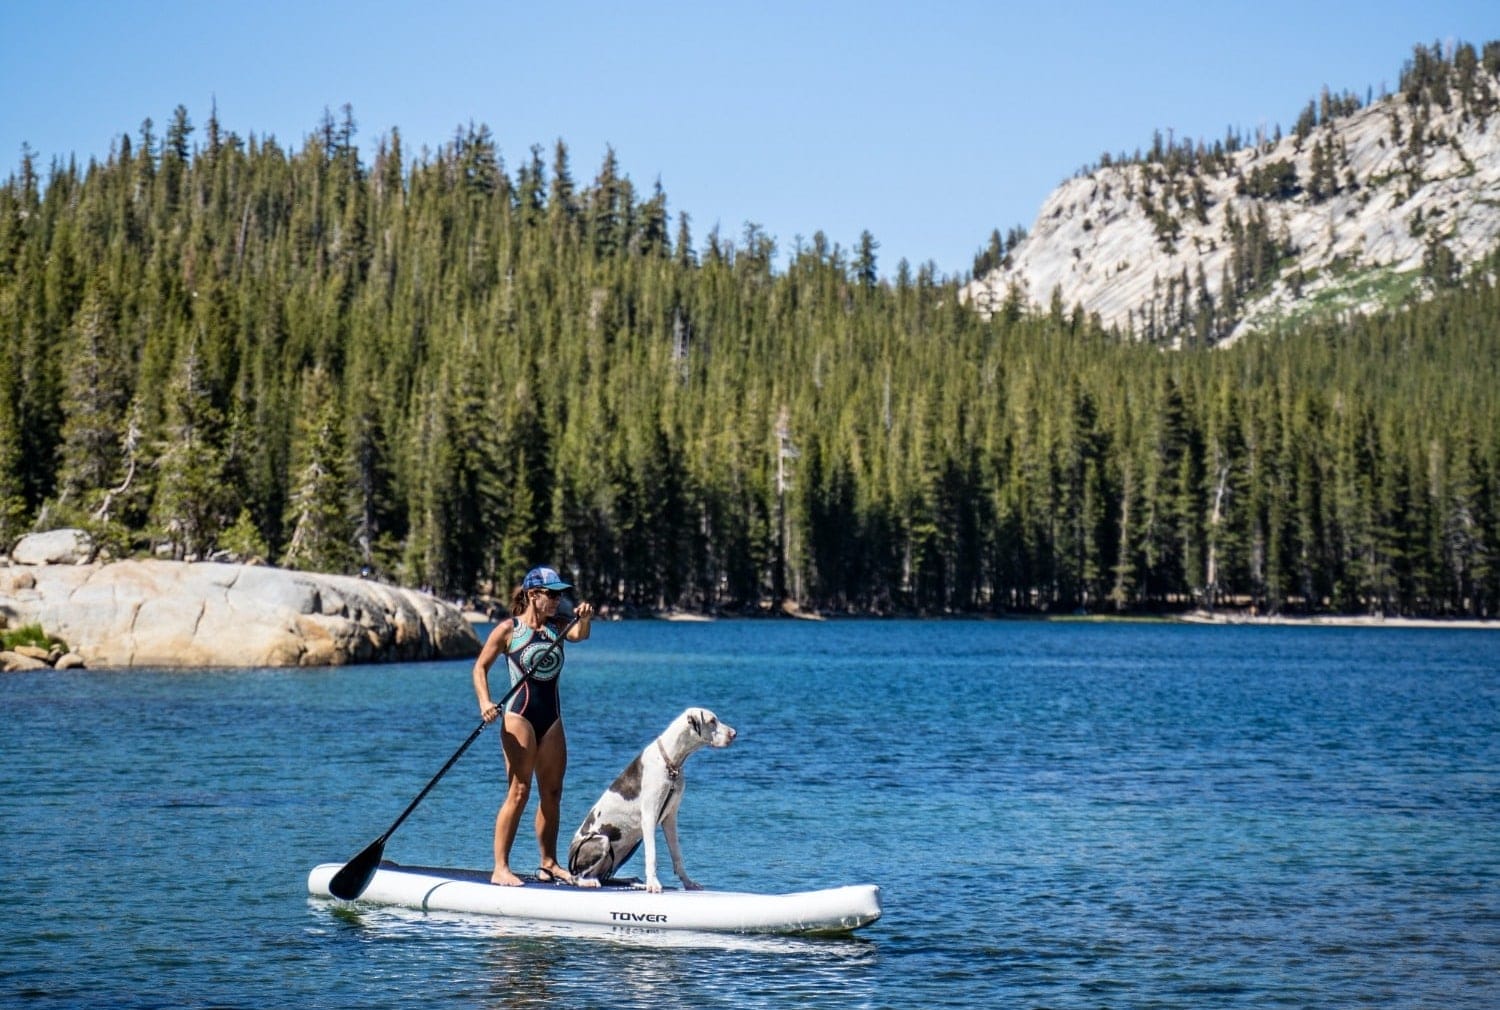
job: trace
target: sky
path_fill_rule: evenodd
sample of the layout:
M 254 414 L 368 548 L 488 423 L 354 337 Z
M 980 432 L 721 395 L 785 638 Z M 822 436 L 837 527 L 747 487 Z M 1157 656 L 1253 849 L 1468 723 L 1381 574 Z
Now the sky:
M 469 124 L 489 126 L 512 175 L 533 147 L 567 143 L 575 182 L 589 183 L 612 147 L 621 169 L 644 195 L 660 180 L 673 214 L 686 212 L 699 249 L 712 228 L 739 240 L 749 223 L 776 240 L 782 259 L 817 232 L 849 251 L 870 231 L 882 275 L 932 262 L 947 277 L 966 273 L 994 229 L 1029 228 L 1052 189 L 1101 156 L 1149 147 L 1154 133 L 1211 140 L 1290 125 L 1325 85 L 1336 93 L 1394 90 L 1415 44 L 1500 41 L 1500 0 L 1149 0 L 1001 0 L 680 2 L 564 0 L 212 2 L 173 0 L 5 0 L 0 3 L 0 179 L 16 175 L 27 144 L 41 165 L 105 158 L 124 133 L 134 138 L 149 116 L 159 136 L 180 104 L 199 131 L 215 107 L 223 129 L 297 149 L 324 117 L 351 105 L 366 163 L 380 138 L 398 128 L 408 158 L 438 149 Z

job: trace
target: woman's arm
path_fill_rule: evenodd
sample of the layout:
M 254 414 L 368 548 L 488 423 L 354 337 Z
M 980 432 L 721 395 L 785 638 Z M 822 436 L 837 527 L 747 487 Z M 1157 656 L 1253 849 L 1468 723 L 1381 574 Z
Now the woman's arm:
M 473 683 L 481 715 L 485 722 L 493 722 L 500 714 L 499 709 L 492 702 L 488 684 L 488 672 L 495 661 L 504 650 L 504 645 L 508 640 L 513 628 L 513 619 L 508 619 L 496 625 L 489 635 L 477 658 L 472 671 Z
M 568 631 L 567 640 L 573 642 L 583 641 L 590 636 L 591 622 L 594 611 L 591 603 L 581 601 L 573 611 L 578 620 Z

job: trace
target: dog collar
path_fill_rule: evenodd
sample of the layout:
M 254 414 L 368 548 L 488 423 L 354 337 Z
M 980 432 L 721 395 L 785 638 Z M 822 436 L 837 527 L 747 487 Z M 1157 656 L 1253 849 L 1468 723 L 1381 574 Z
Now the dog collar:
M 680 776 L 681 770 L 681 763 L 674 764 L 670 759 L 661 742 L 660 737 L 657 740 L 657 746 L 666 768 L 669 780 L 675 781 Z

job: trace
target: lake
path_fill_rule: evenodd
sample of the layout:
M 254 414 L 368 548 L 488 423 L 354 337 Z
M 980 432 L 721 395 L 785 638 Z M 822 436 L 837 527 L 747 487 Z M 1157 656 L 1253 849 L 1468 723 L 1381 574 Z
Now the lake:
M 592 640 L 570 648 L 561 686 L 570 750 L 561 844 L 614 775 L 685 706 L 706 705 L 740 732 L 734 747 L 692 757 L 680 822 L 687 869 L 707 887 L 778 892 L 869 881 L 882 886 L 884 918 L 850 938 L 796 939 L 601 931 L 331 904 L 307 898 L 306 874 L 315 863 L 348 860 L 384 831 L 478 723 L 467 661 L 310 670 L 84 671 L 0 675 L 0 894 L 0 1004 L 33 1007 L 765 1007 L 1500 1006 L 1500 637 L 1489 631 L 1101 623 L 745 620 L 597 624 Z M 404 863 L 487 867 L 504 772 L 497 733 L 487 731 L 390 839 L 385 855 Z M 513 866 L 536 865 L 529 810 L 514 849 Z

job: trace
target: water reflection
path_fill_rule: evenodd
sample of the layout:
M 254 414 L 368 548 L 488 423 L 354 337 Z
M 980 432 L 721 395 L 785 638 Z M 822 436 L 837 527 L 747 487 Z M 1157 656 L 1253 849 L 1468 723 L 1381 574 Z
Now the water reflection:
M 517 925 L 531 934 L 526 937 L 506 936 L 489 946 L 484 954 L 490 981 L 490 1006 L 618 1005 L 643 1007 L 781 1005 L 799 998 L 836 996 L 838 1006 L 873 1006 L 877 947 L 869 941 L 850 939 L 828 940 L 539 924 Z
M 438 959 L 447 966 L 473 964 L 473 977 L 462 995 L 492 1007 L 591 1006 L 691 1007 L 781 1005 L 789 1001 L 833 1000 L 825 1005 L 874 1006 L 879 947 L 865 938 L 810 938 L 577 925 L 387 907 L 346 906 L 320 899 L 308 900 L 315 914 L 330 914 L 364 941 L 421 943 L 424 957 Z

